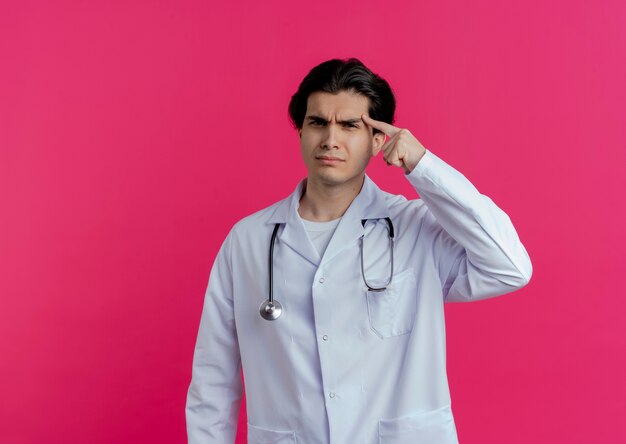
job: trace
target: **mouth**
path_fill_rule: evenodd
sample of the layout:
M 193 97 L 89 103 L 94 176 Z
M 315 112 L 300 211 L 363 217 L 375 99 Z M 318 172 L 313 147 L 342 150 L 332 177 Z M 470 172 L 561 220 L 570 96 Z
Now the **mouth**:
M 334 165 L 342 162 L 345 160 L 336 157 L 328 156 L 320 156 L 315 158 L 320 161 L 322 164 L 329 165 Z

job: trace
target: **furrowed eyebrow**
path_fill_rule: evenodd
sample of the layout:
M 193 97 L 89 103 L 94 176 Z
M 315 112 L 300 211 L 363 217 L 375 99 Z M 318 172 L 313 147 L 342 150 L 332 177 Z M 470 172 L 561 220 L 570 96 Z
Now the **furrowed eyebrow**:
M 314 115 L 310 115 L 312 116 L 307 116 L 307 120 L 312 121 L 318 121 L 322 122 L 327 123 L 327 120 L 322 117 Z
M 351 118 L 353 119 L 339 120 L 336 122 L 339 124 L 357 124 L 361 122 L 361 118 Z M 307 116 L 307 120 L 312 121 L 317 121 L 325 123 L 329 122 L 324 118 L 320 116 L 314 115 L 310 115 L 312 116 Z
M 342 120 L 336 121 L 340 124 L 357 124 L 361 122 L 361 119 L 359 118 L 351 118 L 353 119 Z

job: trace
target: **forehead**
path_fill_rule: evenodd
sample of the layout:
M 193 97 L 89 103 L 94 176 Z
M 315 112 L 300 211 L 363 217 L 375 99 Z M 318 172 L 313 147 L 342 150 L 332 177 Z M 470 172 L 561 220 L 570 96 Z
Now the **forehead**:
M 361 94 L 350 91 L 341 91 L 335 94 L 324 92 L 315 92 L 309 95 L 307 102 L 307 108 L 306 115 L 318 115 L 326 117 L 337 115 L 344 117 L 360 117 L 361 114 L 368 114 L 369 104 L 369 98 Z

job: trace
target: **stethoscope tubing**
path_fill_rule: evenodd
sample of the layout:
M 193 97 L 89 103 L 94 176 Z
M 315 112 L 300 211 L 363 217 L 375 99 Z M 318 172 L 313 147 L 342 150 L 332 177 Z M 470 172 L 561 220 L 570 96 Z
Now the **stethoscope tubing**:
M 273 231 L 271 239 L 269 255 L 269 302 L 273 304 L 273 253 L 275 241 L 280 224 L 276 224 Z
M 275 242 L 280 223 L 276 223 L 271 237 L 268 262 L 269 266 L 269 298 L 262 303 L 259 309 L 260 314 L 263 319 L 270 320 L 276 320 L 282 313 L 282 307 L 280 303 L 274 300 L 273 293 L 273 255 Z M 367 288 L 371 291 L 377 292 L 384 291 L 391 283 L 393 278 L 394 264 L 394 240 L 395 236 L 393 224 L 389 217 L 385 217 L 388 226 L 391 256 L 391 267 L 389 279 L 383 287 L 372 287 L 368 282 L 365 276 L 364 263 L 363 259 L 364 255 L 363 247 L 365 234 L 360 237 L 360 257 L 362 278 Z M 363 228 L 368 219 L 361 219 Z
M 360 237 L 360 247 L 361 251 L 360 257 L 362 277 L 365 284 L 369 291 L 380 292 L 386 290 L 391 283 L 393 277 L 394 265 L 394 228 L 390 218 L 386 217 L 385 219 L 387 223 L 389 232 L 389 237 L 391 256 L 391 268 L 388 281 L 384 286 L 380 287 L 372 287 L 368 282 L 366 278 L 364 267 L 364 239 L 365 235 Z M 367 219 L 363 219 L 362 222 L 363 228 Z

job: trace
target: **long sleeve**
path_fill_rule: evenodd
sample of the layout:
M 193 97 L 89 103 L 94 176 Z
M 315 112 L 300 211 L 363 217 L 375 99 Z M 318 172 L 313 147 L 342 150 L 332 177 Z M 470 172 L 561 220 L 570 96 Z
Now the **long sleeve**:
M 433 217 L 427 219 L 427 224 L 423 227 L 427 235 L 431 237 L 434 258 L 437 265 L 446 301 L 471 301 L 505 294 L 525 286 L 533 275 L 531 261 L 514 228 L 509 217 L 488 197 L 479 193 L 468 179 L 428 150 L 411 173 L 405 176 L 417 191 Z
M 186 410 L 186 419 L 188 439 L 189 444 L 232 444 L 235 440 L 239 412 L 242 396 L 242 383 L 240 375 L 241 361 L 234 316 L 232 293 L 233 289 L 231 260 L 232 230 L 221 247 L 212 268 L 205 297 L 193 360 L 192 379 L 187 395 Z

